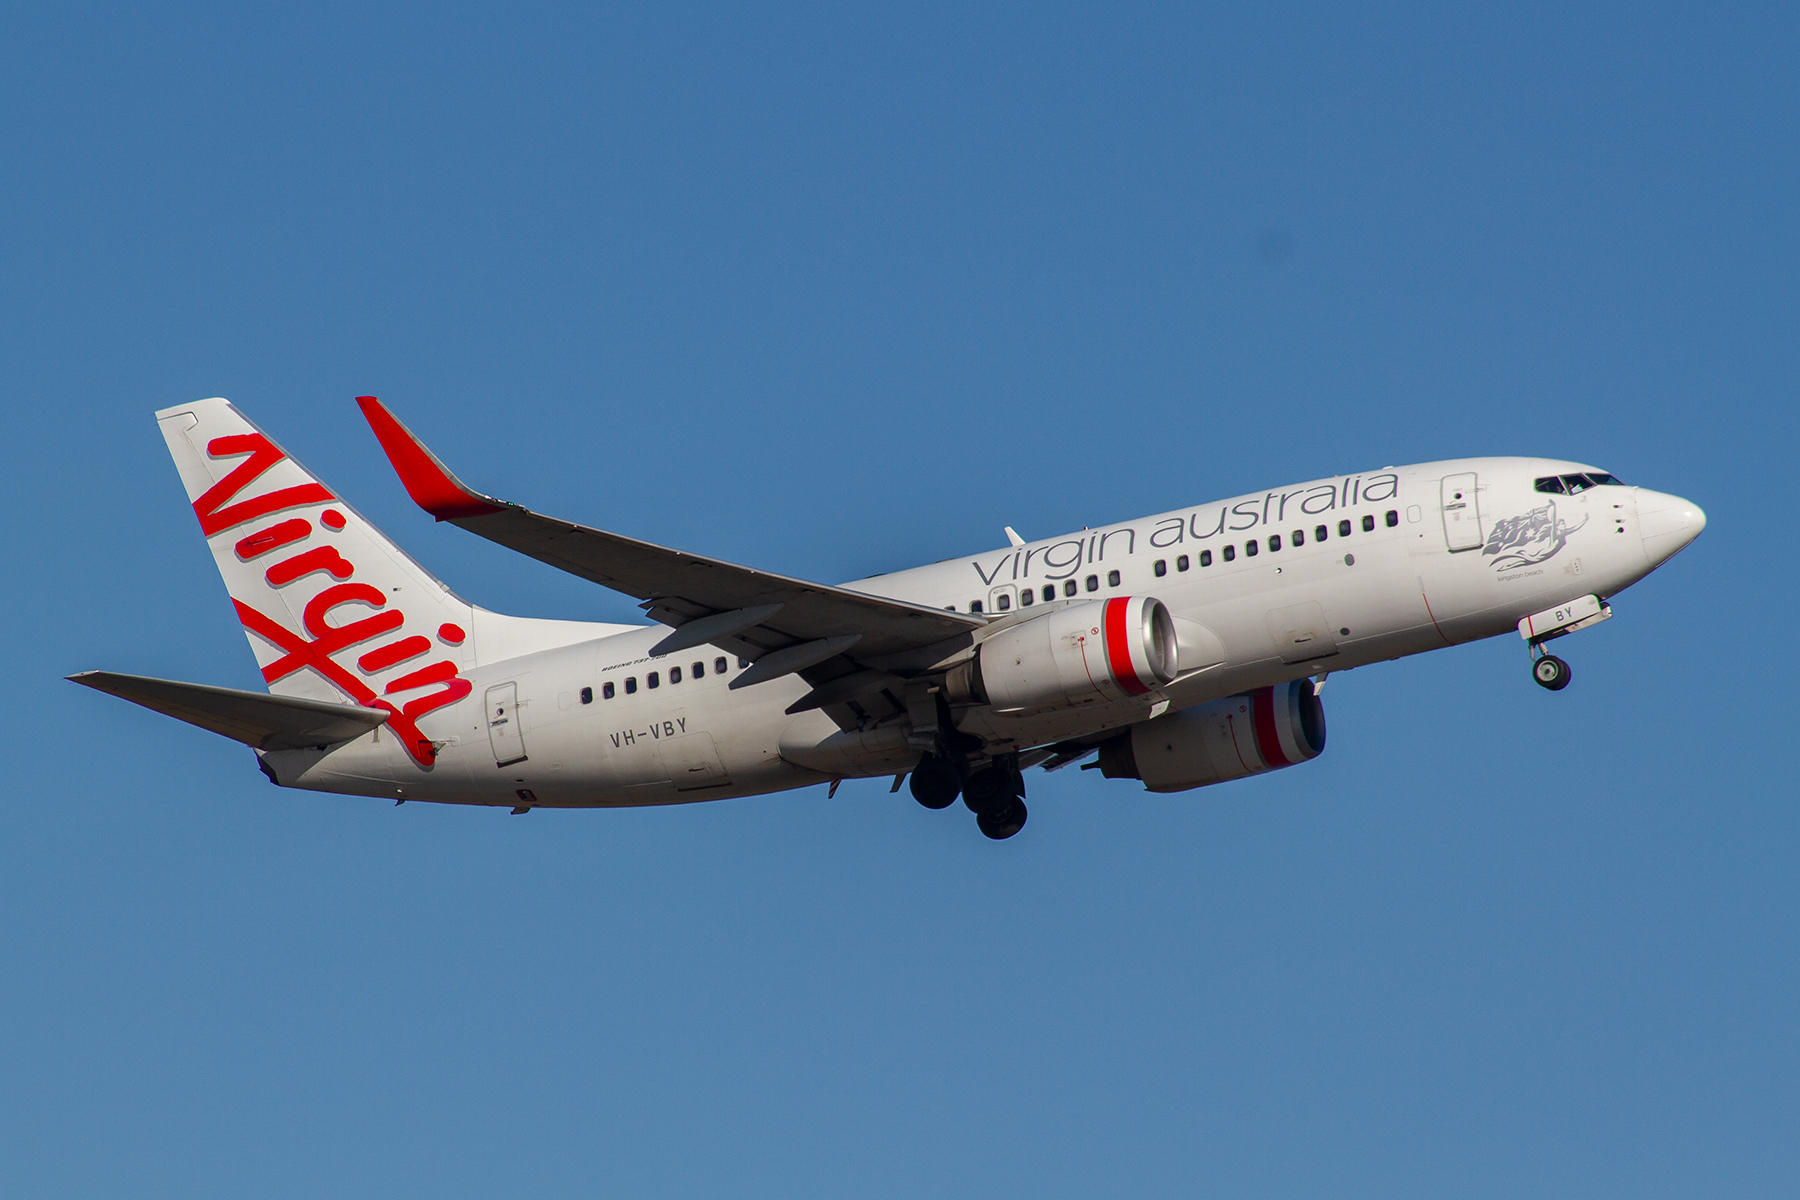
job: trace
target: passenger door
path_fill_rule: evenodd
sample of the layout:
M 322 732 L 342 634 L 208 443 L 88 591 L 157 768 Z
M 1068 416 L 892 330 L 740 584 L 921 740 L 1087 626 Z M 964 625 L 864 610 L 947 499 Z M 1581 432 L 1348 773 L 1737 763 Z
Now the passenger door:
M 489 687 L 485 693 L 486 713 L 491 747 L 497 766 L 505 766 L 527 759 L 518 707 L 516 681 Z
M 1478 506 L 1477 476 L 1473 473 L 1445 476 L 1441 482 L 1441 504 L 1448 549 L 1453 552 L 1480 548 L 1484 543 Z

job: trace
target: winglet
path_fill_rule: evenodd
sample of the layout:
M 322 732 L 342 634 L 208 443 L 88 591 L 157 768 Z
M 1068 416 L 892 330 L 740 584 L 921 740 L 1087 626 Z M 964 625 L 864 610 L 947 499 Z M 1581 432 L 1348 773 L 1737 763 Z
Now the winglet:
M 494 514 L 506 511 L 509 506 L 468 489 L 373 396 L 360 396 L 357 402 L 411 498 L 438 521 Z

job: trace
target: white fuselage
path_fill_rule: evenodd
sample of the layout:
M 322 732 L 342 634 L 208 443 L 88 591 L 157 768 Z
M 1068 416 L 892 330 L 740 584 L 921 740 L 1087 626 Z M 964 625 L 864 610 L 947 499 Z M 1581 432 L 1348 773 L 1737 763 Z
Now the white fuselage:
M 1155 596 L 1176 618 L 1182 673 L 1159 693 L 1078 709 L 1013 718 L 976 704 L 957 710 L 956 725 L 997 754 L 1077 738 L 1259 687 L 1513 632 L 1521 618 L 1583 595 L 1612 596 L 1640 579 L 1693 538 L 1704 516 L 1680 498 L 1629 486 L 1599 486 L 1571 495 L 1534 491 L 1534 479 L 1591 469 L 1554 459 L 1482 458 L 1424 464 L 1315 481 L 852 582 L 850 589 L 968 613 L 977 605 L 995 628 L 1040 616 L 1050 607 L 1126 595 Z M 845 777 L 897 774 L 917 763 L 905 714 L 846 730 L 820 709 L 786 714 L 810 686 L 795 675 L 733 690 L 740 663 L 710 646 L 653 658 L 648 649 L 670 633 L 666 626 L 620 629 L 557 622 L 563 644 L 471 668 L 469 697 L 424 717 L 418 727 L 440 747 L 434 765 L 422 769 L 382 730 L 328 750 L 265 753 L 278 782 L 303 788 L 446 802 L 580 807 L 675 803 L 764 793 Z

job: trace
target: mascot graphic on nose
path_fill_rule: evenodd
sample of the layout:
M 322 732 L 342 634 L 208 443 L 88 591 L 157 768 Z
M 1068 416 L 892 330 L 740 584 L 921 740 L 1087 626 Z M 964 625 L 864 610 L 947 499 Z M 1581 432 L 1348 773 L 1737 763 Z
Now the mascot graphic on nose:
M 1571 527 L 1557 516 L 1556 504 L 1552 501 L 1521 516 L 1498 521 L 1483 548 L 1482 554 L 1497 556 L 1492 566 L 1500 572 L 1545 561 L 1559 552 L 1565 544 L 1568 536 L 1586 524 L 1586 515 L 1578 525 Z

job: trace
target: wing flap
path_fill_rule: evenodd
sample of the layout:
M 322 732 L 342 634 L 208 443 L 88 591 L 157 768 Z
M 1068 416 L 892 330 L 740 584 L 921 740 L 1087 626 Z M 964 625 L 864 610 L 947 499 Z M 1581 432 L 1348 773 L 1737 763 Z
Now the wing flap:
M 390 714 L 384 710 L 298 697 L 283 696 L 101 671 L 89 671 L 67 677 L 70 681 L 110 694 L 261 750 L 277 750 L 329 745 L 358 737 L 385 722 Z

